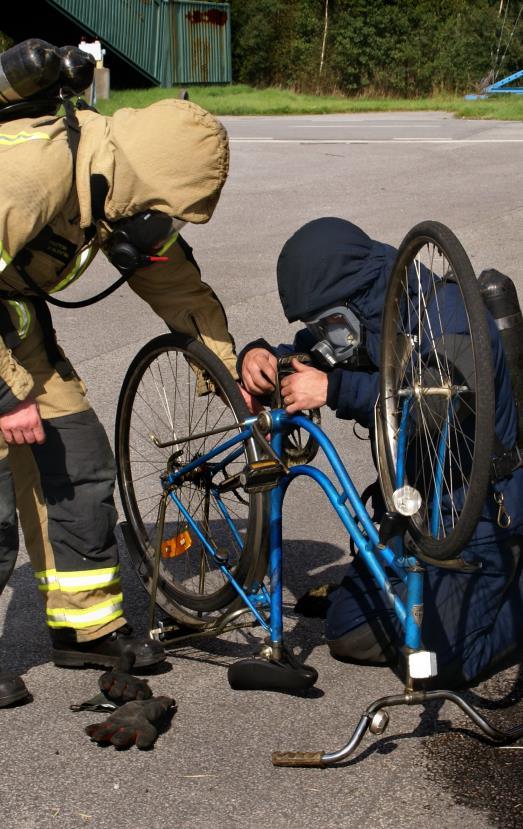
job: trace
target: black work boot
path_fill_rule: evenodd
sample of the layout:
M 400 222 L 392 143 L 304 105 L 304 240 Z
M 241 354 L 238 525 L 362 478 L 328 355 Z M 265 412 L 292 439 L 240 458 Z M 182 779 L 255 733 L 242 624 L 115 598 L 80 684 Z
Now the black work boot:
M 87 642 L 77 643 L 74 630 L 67 628 L 50 631 L 53 646 L 52 657 L 54 664 L 61 667 L 72 667 L 95 666 L 107 668 L 118 668 L 127 671 L 133 668 L 139 669 L 151 667 L 165 660 L 166 655 L 160 642 L 149 638 L 133 636 L 133 629 L 127 624 L 112 633 Z
M 27 699 L 30 696 L 27 688 L 22 678 L 13 673 L 0 671 L 0 709 Z

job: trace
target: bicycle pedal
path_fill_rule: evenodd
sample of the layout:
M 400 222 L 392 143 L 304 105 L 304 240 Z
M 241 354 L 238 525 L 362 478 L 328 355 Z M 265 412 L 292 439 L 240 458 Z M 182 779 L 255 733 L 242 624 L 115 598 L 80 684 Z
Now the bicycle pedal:
M 227 478 L 219 484 L 217 488 L 220 494 L 228 493 L 229 492 L 234 491 L 242 486 L 241 477 L 241 473 L 237 473 Z
M 323 752 L 319 751 L 315 752 L 299 751 L 288 751 L 286 752 L 272 752 L 272 760 L 273 766 L 284 767 L 311 767 L 324 768 L 325 764 L 322 762 Z
M 284 473 L 281 465 L 278 461 L 271 459 L 267 459 L 259 461 L 255 461 L 246 465 L 240 475 L 240 481 L 245 491 L 249 493 L 265 492 L 275 488 L 279 482 Z

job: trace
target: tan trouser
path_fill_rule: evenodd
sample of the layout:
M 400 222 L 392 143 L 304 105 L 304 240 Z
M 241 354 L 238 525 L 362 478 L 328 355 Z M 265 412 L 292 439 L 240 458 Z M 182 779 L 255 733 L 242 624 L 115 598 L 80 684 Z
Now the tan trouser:
M 47 623 L 52 628 L 74 628 L 78 641 L 86 641 L 108 633 L 124 624 L 117 549 L 113 533 L 117 515 L 112 498 L 114 483 L 114 463 L 107 438 L 86 397 L 83 382 L 74 374 L 64 380 L 49 363 L 44 345 L 42 332 L 33 312 L 29 333 L 13 353 L 17 360 L 34 378 L 34 388 L 31 396 L 38 403 L 46 434 L 46 442 L 41 446 L 7 446 L 0 435 L 0 460 L 8 458 L 16 493 L 16 502 L 27 548 L 45 604 Z M 15 540 L 16 514 L 5 525 L 9 531 L 0 547 L 6 560 L 14 556 L 7 549 Z M 10 482 L 3 477 L 2 482 L 7 495 Z
M 49 363 L 41 329 L 33 314 L 28 334 L 13 354 L 35 383 L 30 396 L 37 401 L 48 439 L 42 447 L 12 446 L 8 450 L 0 436 L 0 460 L 8 455 L 16 490 L 17 505 L 27 547 L 46 605 L 47 622 L 52 628 L 67 627 L 75 629 L 79 641 L 95 638 L 124 624 L 116 545 L 113 534 L 116 518 L 112 497 L 114 485 L 114 465 L 107 438 L 86 397 L 83 383 L 75 373 L 64 380 Z M 171 328 L 203 340 L 224 362 L 236 378 L 236 358 L 223 307 L 209 286 L 203 283 L 189 246 L 179 241 L 168 250 L 168 262 L 144 268 L 137 272 L 128 283 Z M 202 380 L 198 391 L 207 391 Z M 11 526 L 9 538 L 15 535 Z

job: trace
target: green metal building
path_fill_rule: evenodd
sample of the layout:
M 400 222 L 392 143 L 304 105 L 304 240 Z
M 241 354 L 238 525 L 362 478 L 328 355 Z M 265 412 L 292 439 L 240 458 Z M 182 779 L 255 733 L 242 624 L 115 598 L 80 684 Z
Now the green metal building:
M 165 87 L 181 84 L 217 84 L 230 83 L 232 79 L 231 48 L 230 4 L 195 0 L 46 0 L 49 4 L 71 19 L 89 35 L 96 36 L 107 49 L 117 54 L 135 68 L 153 84 Z

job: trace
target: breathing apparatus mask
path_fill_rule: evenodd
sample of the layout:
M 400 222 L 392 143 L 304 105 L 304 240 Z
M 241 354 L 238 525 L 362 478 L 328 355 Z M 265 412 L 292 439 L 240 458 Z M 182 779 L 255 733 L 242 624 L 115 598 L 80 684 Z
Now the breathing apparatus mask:
M 317 341 L 311 351 L 318 355 L 330 369 L 340 363 L 346 362 L 352 357 L 362 341 L 362 327 L 356 316 L 345 304 L 324 309 L 314 317 L 303 321 L 307 328 Z
M 108 259 L 123 275 L 130 276 L 139 268 L 154 263 L 168 261 L 168 257 L 164 255 L 165 251 L 175 240 L 180 230 L 186 223 L 160 211 L 150 210 L 119 220 L 112 225 L 113 230 L 106 243 L 105 252 Z

